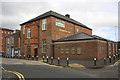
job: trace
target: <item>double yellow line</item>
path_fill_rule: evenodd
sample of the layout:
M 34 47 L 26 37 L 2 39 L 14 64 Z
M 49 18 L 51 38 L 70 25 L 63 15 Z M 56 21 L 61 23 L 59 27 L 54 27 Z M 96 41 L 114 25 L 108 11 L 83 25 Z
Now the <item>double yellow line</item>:
M 15 71 L 3 70 L 3 71 L 15 74 L 19 79 L 20 80 L 25 80 L 24 76 L 20 73 Z M 3 67 L 3 69 L 4 69 L 4 68 Z

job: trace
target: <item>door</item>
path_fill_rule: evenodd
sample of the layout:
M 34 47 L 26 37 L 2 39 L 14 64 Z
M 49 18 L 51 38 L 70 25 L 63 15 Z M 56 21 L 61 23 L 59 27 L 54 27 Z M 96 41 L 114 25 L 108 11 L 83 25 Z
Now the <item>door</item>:
M 34 50 L 34 55 L 35 57 L 38 56 L 38 49 L 36 47 Z
M 20 56 L 20 48 L 18 48 L 18 56 Z
M 14 47 L 11 47 L 11 57 L 14 57 Z

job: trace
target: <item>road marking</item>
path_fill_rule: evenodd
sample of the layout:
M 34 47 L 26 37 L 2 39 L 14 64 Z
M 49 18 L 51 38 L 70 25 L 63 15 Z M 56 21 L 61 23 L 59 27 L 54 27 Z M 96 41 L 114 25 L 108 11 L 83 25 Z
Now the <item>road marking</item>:
M 4 70 L 3 71 L 15 74 L 19 79 L 20 80 L 25 80 L 24 76 L 20 73 L 19 72 L 6 70 L 2 67 L 0 67 Z

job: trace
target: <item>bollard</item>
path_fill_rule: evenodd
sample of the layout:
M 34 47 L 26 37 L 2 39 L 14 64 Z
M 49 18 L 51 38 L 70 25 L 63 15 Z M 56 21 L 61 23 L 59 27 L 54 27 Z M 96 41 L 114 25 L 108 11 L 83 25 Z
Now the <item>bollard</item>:
M 32 56 L 32 60 L 34 60 L 34 56 Z
M 47 64 L 48 62 L 48 55 L 47 57 Z
M 58 56 L 58 65 L 60 65 L 60 58 Z
M 104 58 L 104 64 L 106 64 L 106 58 Z
M 94 66 L 96 66 L 97 59 L 95 57 L 94 60 Z
M 20 58 L 21 60 L 21 56 L 20 54 Z
M 67 66 L 69 66 L 69 58 L 67 58 Z
M 111 56 L 109 56 L 109 62 L 112 63 L 111 58 Z
M 44 55 L 43 57 L 43 63 L 44 61 Z
M 18 56 L 17 54 L 17 58 L 18 60 Z
M 53 57 L 51 57 L 51 64 L 53 64 Z
M 115 57 L 117 56 L 113 55 L 113 59 L 115 62 Z
M 24 58 L 25 60 L 25 56 L 24 54 Z
M 116 54 L 116 59 L 118 59 L 118 54 Z
M 36 61 L 38 61 L 38 56 L 36 56 Z

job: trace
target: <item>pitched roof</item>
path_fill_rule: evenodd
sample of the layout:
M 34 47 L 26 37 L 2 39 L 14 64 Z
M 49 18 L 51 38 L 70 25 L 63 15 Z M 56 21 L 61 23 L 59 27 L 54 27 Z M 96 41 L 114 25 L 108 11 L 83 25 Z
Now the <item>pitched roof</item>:
M 64 20 L 72 23 L 83 27 L 91 30 L 93 29 L 89 28 L 85 25 L 73 19 L 72 19 L 60 14 L 50 10 L 50 11 L 47 12 L 32 19 L 28 21 L 21 24 L 19 25 L 24 25 L 24 24 L 38 20 L 43 18 L 51 16 Z
M 108 41 L 115 42 L 101 37 L 100 36 L 92 35 L 82 32 L 80 33 L 70 36 L 56 40 L 53 40 L 53 42 L 60 42 L 69 41 L 73 41 L 86 40 L 91 40 L 95 39 L 99 40 Z
M 5 30 L 14 31 L 14 30 L 6 28 L 2 28 L 0 27 L 1 30 Z

